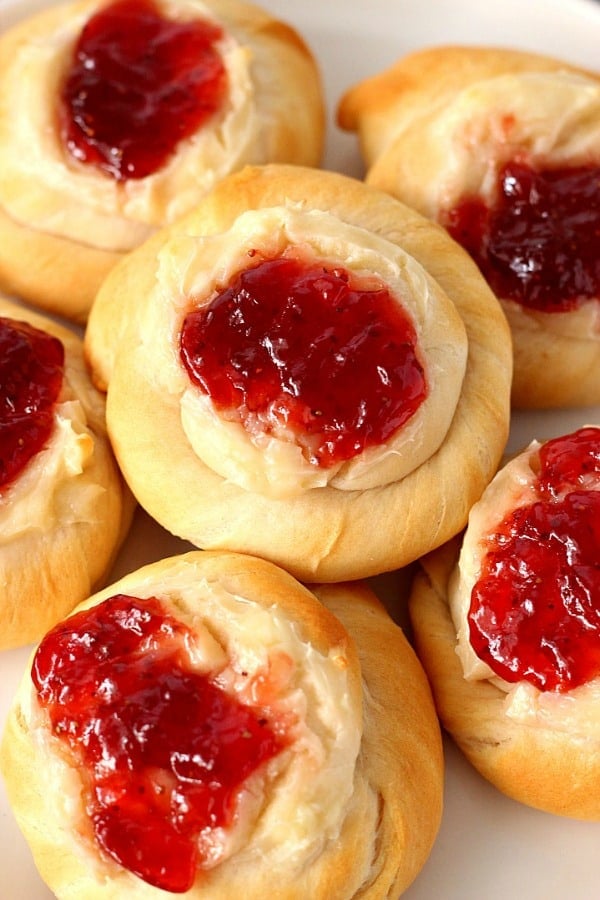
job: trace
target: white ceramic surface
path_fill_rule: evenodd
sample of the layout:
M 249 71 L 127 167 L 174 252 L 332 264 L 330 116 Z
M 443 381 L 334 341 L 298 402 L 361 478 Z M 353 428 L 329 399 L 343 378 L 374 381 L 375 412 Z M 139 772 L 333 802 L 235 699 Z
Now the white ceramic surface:
M 454 42 L 504 45 L 545 52 L 597 69 L 600 43 L 600 3 L 590 0 L 405 0 L 301 0 L 264 0 L 263 6 L 293 24 L 305 36 L 321 65 L 329 108 L 329 127 L 325 167 L 360 176 L 362 170 L 355 139 L 336 130 L 332 113 L 344 88 L 388 65 L 405 52 L 427 45 Z M 504 797 L 474 773 L 450 742 L 446 742 L 447 773 L 444 817 L 436 845 L 422 873 L 403 896 L 409 900 L 596 900 L 600 897 L 597 854 L 600 841 L 600 824 L 580 823 L 533 811 Z M 17 828 L 0 781 L 0 899 L 5 900 L 51 900 L 52 895 L 39 880 L 26 845 Z M 508 449 L 516 449 L 535 437 L 551 437 L 588 422 L 600 422 L 600 408 L 564 412 L 515 415 Z M 116 566 L 115 577 L 155 558 L 177 552 L 183 546 L 141 513 Z M 0 654 L 0 728 L 29 653 L 27 649 Z M 0 0 L 0 31 L 38 7 L 48 5 L 49 0 Z M 391 598 L 397 584 L 394 578 L 377 579 L 377 589 Z

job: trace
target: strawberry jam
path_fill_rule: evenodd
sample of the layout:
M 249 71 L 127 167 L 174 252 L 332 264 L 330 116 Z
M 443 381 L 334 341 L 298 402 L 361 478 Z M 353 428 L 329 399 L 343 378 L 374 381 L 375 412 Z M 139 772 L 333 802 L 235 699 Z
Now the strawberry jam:
M 542 445 L 539 452 L 541 465 L 538 481 L 540 493 L 549 496 L 556 496 L 566 491 L 569 486 L 583 488 L 589 479 L 597 479 L 600 474 L 600 429 L 592 427 L 580 429 L 572 434 L 556 439 L 551 440 Z
M 242 272 L 206 307 L 187 314 L 181 333 L 181 358 L 192 381 L 210 396 L 217 409 L 236 416 L 243 422 L 258 415 L 265 433 L 290 428 L 310 463 L 324 467 L 352 458 L 366 448 L 384 442 L 414 414 L 426 396 L 427 388 L 423 368 L 418 358 L 416 331 L 398 302 L 382 283 L 348 274 L 344 269 L 286 257 L 265 260 Z
M 63 381 L 64 349 L 62 344 L 56 337 L 35 328 L 28 323 L 0 317 L 0 491 L 8 487 L 19 475 L 28 463 L 46 444 L 51 434 L 54 418 L 54 407 L 59 396 Z
M 490 209 L 479 197 L 466 198 L 441 219 L 451 234 L 472 256 L 496 295 L 504 299 L 513 300 L 528 308 L 549 313 L 572 311 L 588 300 L 600 297 L 600 166 L 536 170 L 522 163 L 511 162 L 499 171 L 495 204 Z
M 227 79 L 222 59 L 216 47 L 223 33 L 218 26 L 200 19 L 176 22 L 164 18 L 152 0 L 119 0 L 99 10 L 86 24 L 75 47 L 73 59 L 62 89 L 62 134 L 65 145 L 76 159 L 96 166 L 117 180 L 139 179 L 154 173 L 168 161 L 180 141 L 192 135 L 222 107 L 227 88 Z
M 165 613 L 158 599 L 141 600 L 123 595 L 117 595 L 62 622 L 44 638 L 33 659 L 32 677 L 40 702 L 48 712 L 53 732 L 66 743 L 82 773 L 87 796 L 87 808 L 98 844 L 118 863 L 148 883 L 171 892 L 182 893 L 192 888 L 199 867 L 212 864 L 207 837 L 213 829 L 228 827 L 234 820 L 238 795 L 246 780 L 290 742 L 264 709 L 247 707 L 218 686 L 217 674 L 199 674 L 190 667 L 185 645 L 194 638 L 185 626 Z
M 600 428 L 587 428 L 547 442 L 540 450 L 537 500 L 511 512 L 489 539 L 480 577 L 472 592 L 469 620 L 471 642 L 477 655 L 492 667 L 495 674 L 509 682 L 527 680 L 540 690 L 567 691 L 600 675 L 600 489 Z M 596 489 L 585 489 L 592 481 Z

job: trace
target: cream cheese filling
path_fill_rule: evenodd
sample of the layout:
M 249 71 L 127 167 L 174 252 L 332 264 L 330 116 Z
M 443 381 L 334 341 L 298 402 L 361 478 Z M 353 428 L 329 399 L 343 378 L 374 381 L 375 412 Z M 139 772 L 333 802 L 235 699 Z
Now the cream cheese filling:
M 416 261 L 396 245 L 364 229 L 344 223 L 329 213 L 289 206 L 243 212 L 227 232 L 203 238 L 186 236 L 170 240 L 159 253 L 155 292 L 142 325 L 142 353 L 152 354 L 154 377 L 161 392 L 172 397 L 179 406 L 182 427 L 195 454 L 213 471 L 241 488 L 274 497 L 290 497 L 327 485 L 342 490 L 363 490 L 386 485 L 409 474 L 429 458 L 443 443 L 461 393 L 467 358 L 467 340 L 464 326 L 452 302 Z M 200 389 L 192 384 L 179 359 L 179 337 L 186 312 L 204 307 L 239 272 L 247 268 L 256 251 L 266 258 L 295 255 L 380 280 L 399 301 L 413 325 L 417 336 L 417 353 L 424 369 L 428 390 L 427 397 L 405 426 L 401 428 L 383 445 L 366 449 L 358 457 L 326 469 L 315 466 L 303 454 L 291 435 L 284 432 L 266 433 L 259 420 L 247 427 L 220 414 Z
M 58 403 L 55 408 L 53 429 L 49 441 L 28 463 L 18 477 L 0 497 L 0 544 L 6 544 L 29 532 L 50 532 L 58 525 L 68 525 L 80 522 L 92 522 L 96 519 L 97 498 L 104 488 L 82 476 L 93 461 L 95 438 L 89 428 L 82 404 L 78 399 L 67 399 Z

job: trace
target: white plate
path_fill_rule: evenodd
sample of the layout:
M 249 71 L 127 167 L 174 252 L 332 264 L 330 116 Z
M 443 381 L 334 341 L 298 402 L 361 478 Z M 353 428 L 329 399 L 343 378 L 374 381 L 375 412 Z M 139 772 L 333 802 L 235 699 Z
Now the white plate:
M 498 44 L 541 51 L 593 68 L 597 67 L 600 42 L 600 4 L 590 0 L 455 0 L 305 0 L 264 0 L 263 6 L 301 30 L 319 60 L 324 78 L 330 115 L 325 166 L 359 176 L 362 170 L 354 137 L 340 133 L 333 124 L 333 111 L 342 92 L 354 82 L 383 68 L 407 51 L 431 44 L 457 42 Z M 595 900 L 599 897 L 598 860 L 600 825 L 565 820 L 529 809 L 505 798 L 476 774 L 450 743 L 446 743 L 447 773 L 444 817 L 436 845 L 423 871 L 404 896 L 410 900 Z M 0 783 L 0 896 L 5 900 L 48 900 L 52 896 L 39 880 L 26 845 L 17 828 Z M 600 408 L 556 413 L 517 415 L 514 420 L 508 449 L 516 449 L 535 437 L 550 437 L 588 422 L 600 422 Z M 177 552 L 182 545 L 141 514 L 118 562 L 116 576 L 154 558 Z M 0 727 L 24 666 L 29 650 L 0 654 Z M 48 4 L 49 0 L 0 0 L 0 30 L 27 13 Z M 377 582 L 389 591 L 395 581 Z

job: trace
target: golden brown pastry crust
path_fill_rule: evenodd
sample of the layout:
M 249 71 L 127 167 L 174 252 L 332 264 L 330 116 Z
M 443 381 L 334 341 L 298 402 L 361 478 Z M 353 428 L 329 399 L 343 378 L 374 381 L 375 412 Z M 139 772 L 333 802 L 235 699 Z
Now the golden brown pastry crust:
M 474 171 L 523 151 L 542 159 L 548 158 L 563 164 L 585 164 L 600 160 L 597 138 L 590 129 L 597 128 L 598 99 L 587 113 L 579 101 L 564 90 L 564 100 L 551 97 L 554 82 L 572 77 L 595 87 L 600 81 L 598 74 L 547 56 L 502 48 L 467 46 L 431 47 L 408 55 L 388 69 L 350 88 L 339 103 L 338 118 L 342 128 L 357 131 L 367 169 L 367 182 L 395 196 L 427 216 L 437 219 L 443 206 L 463 192 L 480 189 Z M 584 313 L 557 314 L 528 311 L 515 302 L 499 298 L 511 325 L 514 347 L 513 406 L 524 408 L 552 408 L 600 403 L 600 342 L 598 300 L 589 301 Z M 515 76 L 505 97 L 491 101 L 488 131 L 477 123 L 486 110 L 472 105 L 481 102 L 475 91 L 499 79 Z M 528 78 L 545 75 L 559 80 L 549 80 L 532 92 L 533 104 L 523 101 L 515 114 L 510 104 L 518 98 Z M 503 103 L 507 103 L 507 117 L 523 115 L 527 132 L 517 138 L 502 132 Z M 448 161 L 454 152 L 461 175 L 456 177 Z M 550 112 L 544 112 L 545 97 L 551 101 Z M 461 183 L 475 177 L 474 185 Z M 474 133 L 470 136 L 464 131 L 468 126 Z
M 409 886 L 427 858 L 436 834 L 441 812 L 439 789 L 441 781 L 440 754 L 435 727 L 431 726 L 429 685 L 422 680 L 423 671 L 400 627 L 389 628 L 387 615 L 370 590 L 355 583 L 339 585 L 323 585 L 315 588 L 316 595 L 342 622 L 357 644 L 365 684 L 363 745 L 365 757 L 369 762 L 370 783 L 377 788 L 383 813 L 379 831 L 380 849 L 374 866 L 381 874 L 370 883 L 364 898 L 400 895 Z M 401 729 L 392 725 L 397 716 L 403 723 Z M 394 695 L 393 684 L 404 686 Z M 383 894 L 383 886 L 390 883 L 387 894 Z
M 97 289 L 108 272 L 123 255 L 83 246 L 74 248 L 73 242 L 61 237 L 33 231 L 28 227 L 14 221 L 0 207 L 0 284 L 6 293 L 19 297 L 50 313 L 59 314 L 77 323 L 84 323 Z
M 368 78 L 349 88 L 339 101 L 337 116 L 341 128 L 358 133 L 366 164 L 370 168 L 389 146 L 397 134 L 412 124 L 442 110 L 462 90 L 481 80 L 509 74 L 521 74 L 531 72 L 572 72 L 588 78 L 598 79 L 598 74 L 545 55 L 498 47 L 462 46 L 461 45 L 424 48 L 403 57 L 387 69 Z
M 401 567 L 456 534 L 465 523 L 470 505 L 477 499 L 497 467 L 507 436 L 511 354 L 507 325 L 497 303 L 470 259 L 443 231 L 388 196 L 342 175 L 297 167 L 269 166 L 247 169 L 224 181 L 196 210 L 177 225 L 156 236 L 117 267 L 105 283 L 92 310 L 86 334 L 86 351 L 98 384 L 108 388 L 108 426 L 123 471 L 139 501 L 165 528 L 205 549 L 230 549 L 270 558 L 304 581 L 338 581 L 363 577 Z M 309 210 L 320 210 L 402 247 L 434 279 L 453 303 L 465 327 L 469 357 L 454 417 L 439 449 L 403 479 L 370 490 L 339 490 L 330 486 L 310 490 L 289 499 L 275 499 L 236 487 L 201 463 L 182 431 L 178 398 L 156 388 L 160 373 L 153 373 L 141 336 L 144 331 L 144 303 L 156 286 L 157 260 L 164 246 L 193 236 L 225 233 L 243 211 L 297 205 Z
M 283 162 L 319 165 L 324 141 L 324 112 L 320 77 L 314 58 L 298 32 L 257 6 L 238 0 L 185 0 L 185 11 L 170 0 L 157 0 L 158 4 L 176 15 L 208 14 L 221 23 L 228 37 L 238 43 L 231 53 L 231 79 L 236 81 L 231 124 L 209 125 L 198 134 L 211 136 L 207 150 L 195 137 L 181 143 L 171 160 L 156 174 L 121 187 L 109 177 L 68 158 L 56 133 L 52 102 L 71 46 L 87 17 L 109 0 L 81 0 L 57 5 L 19 23 L 0 37 L 0 78 L 5 86 L 0 99 L 0 288 L 42 308 L 83 323 L 100 282 L 120 257 L 155 229 L 171 221 L 193 206 L 217 179 L 247 163 Z
M 414 645 L 428 675 L 441 723 L 474 767 L 503 793 L 522 803 L 557 815 L 586 820 L 600 820 L 600 745 L 596 738 L 583 738 L 555 729 L 529 725 L 513 721 L 504 713 L 505 693 L 489 681 L 469 681 L 465 679 L 456 649 L 457 639 L 448 604 L 449 583 L 458 561 L 461 541 L 457 538 L 423 559 L 413 582 L 409 608 L 414 637 Z
M 112 563 L 131 521 L 133 501 L 121 477 L 106 434 L 104 397 L 92 386 L 85 366 L 81 339 L 70 330 L 0 297 L 0 315 L 25 321 L 60 338 L 65 348 L 65 385 L 61 399 L 65 402 L 59 413 L 68 425 L 61 430 L 68 436 L 52 450 L 55 435 L 50 440 L 49 447 L 32 459 L 24 471 L 3 495 L 0 507 L 0 582 L 3 586 L 0 602 L 0 650 L 23 645 L 38 639 L 102 582 Z M 71 412 L 76 419 L 73 433 L 68 423 Z
M 318 833 L 309 836 L 319 850 L 301 865 L 291 855 L 277 856 L 277 846 L 288 838 L 279 821 L 273 848 L 261 843 L 261 822 L 248 835 L 249 848 L 242 847 L 216 868 L 202 872 L 194 886 L 183 897 L 224 899 L 238 892 L 249 900 L 262 900 L 268 893 L 284 900 L 396 897 L 410 884 L 426 860 L 439 827 L 442 801 L 443 765 L 440 730 L 427 681 L 410 645 L 368 588 L 357 584 L 315 587 L 314 594 L 272 564 L 236 554 L 194 552 L 158 562 L 129 575 L 91 599 L 85 606 L 118 592 L 158 596 L 185 623 L 206 617 L 206 584 L 252 602 L 289 622 L 305 650 L 307 668 L 319 654 L 339 672 L 335 677 L 347 682 L 348 710 L 339 713 L 339 732 L 335 745 L 346 743 L 346 732 L 355 714 L 360 725 L 359 742 L 348 784 L 342 783 L 340 790 L 348 790 L 337 832 L 322 840 L 318 808 L 312 811 Z M 65 765 L 53 759 L 53 741 L 44 736 L 45 718 L 37 711 L 27 670 L 8 719 L 1 752 L 2 768 L 13 810 L 29 842 L 41 874 L 58 898 L 154 898 L 164 894 L 99 855 L 81 825 L 76 834 L 69 821 L 82 813 L 78 774 L 71 772 L 66 804 L 52 793 L 60 789 L 57 774 Z M 183 602 L 178 598 L 178 583 L 195 584 L 192 594 Z M 316 682 L 308 697 L 310 720 L 318 713 L 309 708 L 322 688 Z M 308 769 L 307 781 L 320 777 L 318 771 Z M 271 794 L 260 820 L 268 819 Z M 174 605 L 165 600 L 165 584 Z M 221 644 L 229 639 L 217 630 Z

